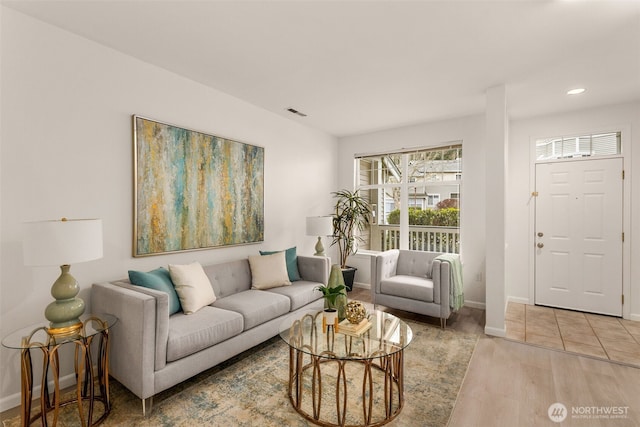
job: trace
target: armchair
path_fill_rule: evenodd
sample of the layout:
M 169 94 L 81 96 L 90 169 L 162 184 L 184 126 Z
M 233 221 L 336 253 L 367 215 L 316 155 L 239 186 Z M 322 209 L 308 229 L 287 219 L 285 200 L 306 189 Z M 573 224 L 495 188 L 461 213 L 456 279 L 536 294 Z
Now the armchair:
M 387 307 L 440 318 L 440 324 L 442 328 L 446 328 L 446 322 L 452 311 L 450 306 L 451 272 L 451 263 L 436 258 L 442 253 L 410 250 L 399 250 L 395 249 L 382 252 L 372 259 L 371 268 L 371 295 L 374 306 L 379 304 Z

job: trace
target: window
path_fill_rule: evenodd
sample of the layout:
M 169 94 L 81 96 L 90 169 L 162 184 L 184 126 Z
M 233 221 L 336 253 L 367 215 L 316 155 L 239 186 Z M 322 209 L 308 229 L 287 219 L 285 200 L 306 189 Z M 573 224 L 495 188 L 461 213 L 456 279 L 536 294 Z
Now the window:
M 440 195 L 438 194 L 427 194 L 427 206 L 430 207 L 434 207 L 439 203 L 440 199 Z
M 537 161 L 546 160 L 568 158 L 576 158 L 596 156 L 616 155 L 621 153 L 621 132 L 616 132 L 612 133 L 607 133 L 562 137 L 548 138 L 536 140 L 536 157 Z
M 361 244 L 360 248 L 380 251 L 394 248 L 451 252 L 459 252 L 459 208 L 462 180 L 462 145 L 453 145 L 432 149 L 425 149 L 369 155 L 356 156 L 355 162 L 361 195 L 368 199 L 374 209 L 374 217 L 370 228 L 361 236 L 366 244 Z M 447 194 L 451 196 L 443 200 Z
M 425 199 L 423 198 L 410 198 L 408 202 L 409 203 L 409 207 L 414 208 L 423 209 L 425 204 Z

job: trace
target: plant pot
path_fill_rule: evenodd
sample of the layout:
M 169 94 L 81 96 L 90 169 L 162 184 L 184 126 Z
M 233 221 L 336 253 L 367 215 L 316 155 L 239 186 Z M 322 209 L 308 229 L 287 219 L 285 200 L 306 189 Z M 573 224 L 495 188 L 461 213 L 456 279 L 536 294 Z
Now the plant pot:
M 352 267 L 348 266 L 344 269 L 342 269 L 343 279 L 344 277 L 345 286 L 348 292 L 352 290 L 357 269 L 357 268 Z
M 335 327 L 338 323 L 338 311 L 335 309 L 325 309 L 323 313 L 323 331 L 325 331 L 328 325 L 329 326 Z

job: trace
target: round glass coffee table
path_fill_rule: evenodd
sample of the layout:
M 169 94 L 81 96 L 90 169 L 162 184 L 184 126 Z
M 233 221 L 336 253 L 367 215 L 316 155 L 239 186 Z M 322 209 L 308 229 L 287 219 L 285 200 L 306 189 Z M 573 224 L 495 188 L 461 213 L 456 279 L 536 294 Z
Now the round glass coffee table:
M 295 410 L 309 421 L 322 426 L 381 426 L 393 420 L 402 410 L 404 403 L 404 362 L 403 351 L 412 341 L 412 330 L 404 321 L 388 313 L 374 310 L 359 326 L 349 325 L 347 321 L 336 325 L 327 325 L 323 318 L 323 311 L 312 311 L 286 318 L 280 326 L 280 336 L 289 346 L 289 380 L 288 395 Z

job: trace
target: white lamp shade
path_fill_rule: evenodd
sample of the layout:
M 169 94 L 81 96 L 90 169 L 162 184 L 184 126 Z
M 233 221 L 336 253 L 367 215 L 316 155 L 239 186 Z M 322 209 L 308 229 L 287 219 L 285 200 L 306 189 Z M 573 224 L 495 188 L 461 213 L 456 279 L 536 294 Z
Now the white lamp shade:
M 24 239 L 23 244 L 24 264 L 28 266 L 48 266 L 70 264 L 98 259 L 103 257 L 102 220 L 98 219 L 64 219 L 57 220 L 30 222 L 23 224 Z
M 329 236 L 333 235 L 333 218 L 330 216 L 320 216 L 316 217 L 306 217 L 306 235 L 311 236 Z

